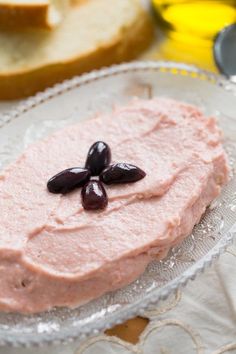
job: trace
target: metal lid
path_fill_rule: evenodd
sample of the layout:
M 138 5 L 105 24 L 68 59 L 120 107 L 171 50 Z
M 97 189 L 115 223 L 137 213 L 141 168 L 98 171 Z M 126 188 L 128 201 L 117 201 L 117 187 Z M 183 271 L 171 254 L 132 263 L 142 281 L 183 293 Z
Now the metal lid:
M 217 36 L 214 43 L 214 49 L 213 49 L 215 61 L 220 71 L 220 72 L 229 77 L 231 76 L 235 76 L 236 74 L 236 24 L 233 24 L 229 26 L 224 28 Z

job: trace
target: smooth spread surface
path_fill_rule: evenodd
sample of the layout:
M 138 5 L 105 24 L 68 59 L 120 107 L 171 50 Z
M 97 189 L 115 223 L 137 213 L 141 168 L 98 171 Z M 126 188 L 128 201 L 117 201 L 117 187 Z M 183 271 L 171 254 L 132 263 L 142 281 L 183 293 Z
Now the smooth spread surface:
M 67 128 L 32 146 L 13 164 L 0 175 L 0 206 L 1 214 L 0 237 L 0 309 L 24 312 L 38 312 L 55 306 L 74 306 L 96 297 L 107 291 L 118 288 L 132 281 L 142 272 L 153 257 L 163 258 L 171 247 L 189 234 L 211 201 L 219 194 L 222 184 L 226 182 L 228 173 L 224 152 L 221 143 L 221 135 L 213 118 L 206 118 L 194 107 L 166 99 L 154 99 L 150 101 L 138 100 L 126 107 L 117 109 L 110 115 L 101 116 L 83 123 Z M 46 182 L 54 174 L 66 168 L 74 166 L 83 166 L 89 146 L 97 140 L 104 140 L 111 146 L 114 162 L 124 161 L 136 164 L 148 174 L 144 179 L 134 184 L 107 187 L 109 203 L 105 212 L 85 212 L 81 206 L 79 190 L 65 196 L 49 194 L 46 188 Z

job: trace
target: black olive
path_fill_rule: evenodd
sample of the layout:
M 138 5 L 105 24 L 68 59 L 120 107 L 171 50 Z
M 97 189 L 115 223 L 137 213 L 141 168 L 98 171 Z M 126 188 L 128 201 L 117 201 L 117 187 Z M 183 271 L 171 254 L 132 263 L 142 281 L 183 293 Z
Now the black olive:
M 100 180 L 104 183 L 109 185 L 110 184 L 116 184 L 127 183 L 136 182 L 140 180 L 146 176 L 146 173 L 142 170 L 136 166 L 131 164 L 125 163 L 119 163 L 108 166 L 100 175 Z
M 73 167 L 75 168 L 70 168 L 62 171 L 54 176 L 48 181 L 47 186 L 49 192 L 54 193 L 60 193 L 65 194 L 71 191 L 76 188 L 81 187 L 89 181 L 91 174 L 91 173 L 88 169 L 77 167 Z
M 84 209 L 89 210 L 94 210 L 103 209 L 107 206 L 108 202 L 108 198 L 105 190 L 101 182 L 93 180 L 91 180 L 83 187 L 81 192 L 82 202 Z
M 86 162 L 85 167 L 91 171 L 92 176 L 97 176 L 110 164 L 111 160 L 111 151 L 109 147 L 105 142 L 99 141 L 93 144 L 90 148 L 88 153 Z

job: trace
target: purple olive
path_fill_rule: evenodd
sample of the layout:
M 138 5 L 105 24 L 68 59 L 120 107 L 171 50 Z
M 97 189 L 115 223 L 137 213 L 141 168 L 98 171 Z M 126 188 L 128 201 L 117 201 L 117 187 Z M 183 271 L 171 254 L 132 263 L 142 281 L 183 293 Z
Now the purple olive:
M 77 167 L 73 167 L 75 168 L 70 168 L 62 171 L 54 176 L 48 181 L 47 186 L 49 192 L 54 193 L 60 193 L 65 194 L 71 191 L 76 188 L 81 187 L 89 181 L 91 174 L 91 173 L 88 169 Z
M 86 162 L 85 167 L 91 171 L 92 176 L 97 176 L 110 164 L 111 158 L 111 151 L 109 147 L 105 142 L 99 141 L 93 144 L 90 148 L 88 153 Z
M 131 164 L 125 163 L 119 163 L 108 166 L 100 175 L 100 180 L 104 183 L 109 185 L 110 184 L 116 184 L 127 183 L 136 182 L 142 179 L 146 176 L 146 173 L 142 170 L 136 166 Z
M 83 187 L 81 192 L 82 200 L 82 204 L 85 210 L 94 210 L 103 209 L 107 206 L 108 202 L 108 198 L 105 190 L 101 182 L 95 180 L 91 180 Z

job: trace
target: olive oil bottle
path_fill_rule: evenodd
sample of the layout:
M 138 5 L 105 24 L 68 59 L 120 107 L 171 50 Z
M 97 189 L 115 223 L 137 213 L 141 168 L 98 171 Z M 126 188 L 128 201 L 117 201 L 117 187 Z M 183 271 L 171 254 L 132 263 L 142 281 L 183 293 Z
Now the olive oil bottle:
M 217 71 L 213 55 L 213 46 L 216 35 L 225 27 L 236 22 L 236 0 L 152 0 L 152 4 L 156 14 L 157 22 L 161 26 L 164 31 L 164 35 L 152 54 L 152 59 L 164 59 L 168 60 L 181 61 L 194 64 L 209 70 Z
M 231 24 L 236 21 L 236 0 L 153 0 L 153 5 L 164 26 L 169 29 L 169 34 L 174 38 L 187 42 L 194 41 L 203 45 L 210 45 L 210 43 L 221 29 Z

